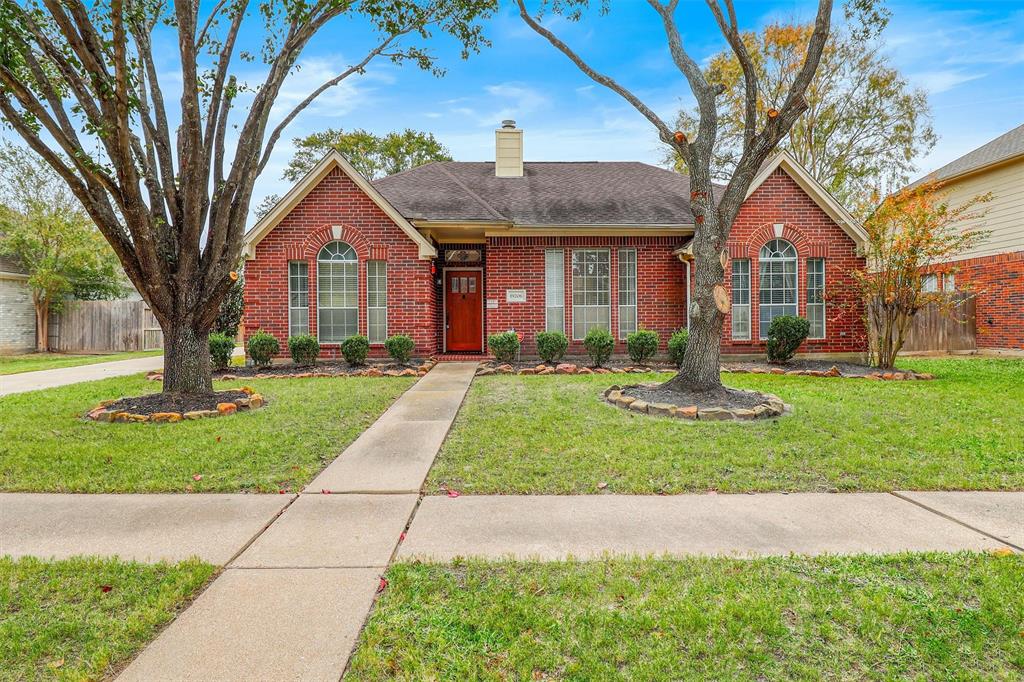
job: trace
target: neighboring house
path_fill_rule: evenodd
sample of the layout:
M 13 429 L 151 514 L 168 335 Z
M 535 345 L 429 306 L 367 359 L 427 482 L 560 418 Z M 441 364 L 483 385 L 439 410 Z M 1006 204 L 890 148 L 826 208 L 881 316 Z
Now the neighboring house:
M 27 285 L 28 275 L 16 262 L 0 255 L 0 353 L 6 354 L 33 351 L 36 347 L 36 329 L 35 310 L 32 299 L 31 291 Z
M 611 329 L 623 353 L 625 335 L 639 327 L 658 331 L 664 347 L 671 332 L 687 325 L 689 243 L 694 229 L 687 176 L 637 162 L 523 162 L 522 131 L 508 121 L 496 133 L 496 162 L 434 162 L 371 183 L 354 171 L 340 154 L 330 153 L 246 234 L 245 334 L 262 329 L 282 339 L 301 333 L 318 335 L 324 357 L 337 357 L 341 340 L 356 333 L 367 335 L 377 356 L 387 335 L 409 334 L 421 355 L 483 353 L 487 334 L 513 329 L 524 335 L 523 355 L 535 353 L 534 334 L 545 329 L 563 331 L 571 338 L 570 355 L 583 354 L 582 339 L 593 326 Z M 811 317 L 813 333 L 801 351 L 812 353 L 862 353 L 865 343 L 861 316 L 850 300 L 824 299 L 823 290 L 850 291 L 850 271 L 864 265 L 858 253 L 866 236 L 851 216 L 787 154 L 779 154 L 757 176 L 726 245 L 726 282 L 733 308 L 724 327 L 724 353 L 763 353 L 768 320 L 779 314 Z
M 983 229 L 991 232 L 987 239 L 952 262 L 936 267 L 926 276 L 925 285 L 929 290 L 950 289 L 968 283 L 975 292 L 977 343 L 978 349 L 1024 349 L 1024 124 L 932 172 L 928 177 L 945 183 L 951 204 L 956 205 L 980 194 L 991 192 L 994 199 L 983 207 L 987 211 L 983 218 L 962 223 L 964 229 Z

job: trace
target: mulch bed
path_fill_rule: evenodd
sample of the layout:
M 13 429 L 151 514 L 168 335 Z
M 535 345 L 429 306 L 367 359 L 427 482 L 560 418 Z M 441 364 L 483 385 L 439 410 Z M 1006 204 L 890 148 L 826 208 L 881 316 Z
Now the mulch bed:
M 930 374 L 898 369 L 886 370 L 858 363 L 817 359 L 795 358 L 784 364 L 771 364 L 765 361 L 725 361 L 722 365 L 723 372 L 742 373 L 763 373 L 852 378 L 868 378 L 888 380 L 929 380 L 935 378 Z
M 752 409 L 759 404 L 766 402 L 765 395 L 757 392 L 727 388 L 722 392 L 717 392 L 713 394 L 686 389 L 680 390 L 669 390 L 660 384 L 653 387 L 642 385 L 624 388 L 623 394 L 651 403 L 665 403 L 684 406 L 691 405 L 701 408 L 718 407 L 728 409 Z
M 182 413 L 203 410 L 216 410 L 219 403 L 231 403 L 240 399 L 246 399 L 250 396 L 246 392 L 239 390 L 227 390 L 201 395 L 156 393 L 142 396 L 123 398 L 105 406 L 106 410 L 112 412 L 127 412 L 133 414 L 151 415 L 155 413 Z
M 601 367 L 594 367 L 581 360 L 564 360 L 557 363 L 545 363 L 538 360 L 503 363 L 496 361 L 490 361 L 481 363 L 476 372 L 476 376 L 487 376 L 497 374 L 511 374 L 526 375 L 541 374 L 545 375 L 556 374 L 613 374 L 658 372 L 663 373 L 677 373 L 675 367 L 667 363 L 652 363 L 648 365 L 638 365 L 625 361 L 612 359 Z
M 779 417 L 791 410 L 778 396 L 755 391 L 725 388 L 721 391 L 711 392 L 698 392 L 684 387 L 680 390 L 668 390 L 660 383 L 646 383 L 637 385 L 611 386 L 603 392 L 604 400 L 615 407 L 635 413 L 689 420 L 716 421 L 746 421 Z
M 368 376 L 413 376 L 427 372 L 434 364 L 429 361 L 412 361 L 407 365 L 391 362 L 368 362 L 362 366 L 351 365 L 342 360 L 336 361 L 322 361 L 310 366 L 300 366 L 292 364 L 275 364 L 268 367 L 242 366 L 233 366 L 223 370 L 214 370 L 213 378 L 219 380 L 231 380 L 241 378 L 292 378 L 323 377 Z

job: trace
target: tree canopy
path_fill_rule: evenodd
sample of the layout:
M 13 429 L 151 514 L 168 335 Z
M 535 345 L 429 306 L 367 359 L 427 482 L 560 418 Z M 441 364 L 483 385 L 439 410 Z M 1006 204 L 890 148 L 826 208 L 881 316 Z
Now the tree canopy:
M 809 172 L 843 202 L 848 203 L 873 189 L 892 189 L 905 185 L 914 169 L 914 159 L 930 150 L 936 142 L 926 92 L 910 86 L 884 53 L 878 37 L 885 25 L 884 19 L 868 33 L 842 28 L 834 29 L 821 55 L 821 63 L 805 93 L 807 107 L 780 143 L 780 147 L 790 152 Z M 800 68 L 815 25 L 775 22 L 758 32 L 746 31 L 741 36 L 759 85 L 756 110 L 761 114 L 781 107 Z M 718 137 L 711 168 L 717 179 L 728 180 L 742 153 L 744 128 L 745 90 L 743 68 L 732 49 L 715 54 L 703 71 L 707 80 L 725 89 L 718 99 Z M 696 131 L 698 112 L 682 110 L 676 121 L 680 131 Z M 671 148 L 666 155 L 666 163 L 685 172 L 685 161 Z

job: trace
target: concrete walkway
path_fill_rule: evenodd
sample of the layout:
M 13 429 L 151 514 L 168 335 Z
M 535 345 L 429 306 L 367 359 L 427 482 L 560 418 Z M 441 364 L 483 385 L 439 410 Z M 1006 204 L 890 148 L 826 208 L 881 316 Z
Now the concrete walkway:
M 164 358 L 160 355 L 155 356 L 52 369 L 0 376 L 0 396 L 8 395 L 125 375 L 129 375 L 162 368 Z
M 420 488 L 473 377 L 477 363 L 443 363 L 436 366 L 401 397 L 229 565 L 221 576 L 121 673 L 120 680 L 153 682 L 176 680 L 331 680 L 339 680 L 376 595 L 382 573 L 390 562 L 418 503 Z

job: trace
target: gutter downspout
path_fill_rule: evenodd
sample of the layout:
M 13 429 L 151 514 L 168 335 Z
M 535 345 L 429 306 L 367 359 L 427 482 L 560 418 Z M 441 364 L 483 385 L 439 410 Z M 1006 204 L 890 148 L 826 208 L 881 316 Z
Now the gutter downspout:
M 686 270 L 686 329 L 689 334 L 690 329 L 691 307 L 691 268 L 690 261 L 686 259 L 683 260 Z

